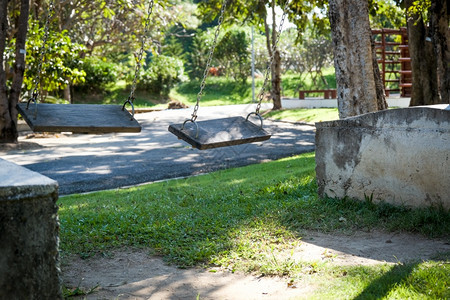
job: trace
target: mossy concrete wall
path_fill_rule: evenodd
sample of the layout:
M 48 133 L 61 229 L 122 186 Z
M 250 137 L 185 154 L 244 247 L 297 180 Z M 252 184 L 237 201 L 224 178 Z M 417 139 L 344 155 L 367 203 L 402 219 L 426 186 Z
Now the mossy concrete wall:
M 324 197 L 342 198 L 346 197 L 364 200 L 367 196 L 376 201 L 385 201 L 390 203 L 416 207 L 441 206 L 450 210 L 450 105 L 439 105 L 437 106 L 408 108 L 388 110 L 335 121 L 316 123 L 316 172 L 319 196 Z
M 59 266 L 58 243 L 59 225 L 56 202 L 58 198 L 58 183 L 46 177 L 4 160 L 0 159 L 0 299 L 62 299 L 59 275 Z

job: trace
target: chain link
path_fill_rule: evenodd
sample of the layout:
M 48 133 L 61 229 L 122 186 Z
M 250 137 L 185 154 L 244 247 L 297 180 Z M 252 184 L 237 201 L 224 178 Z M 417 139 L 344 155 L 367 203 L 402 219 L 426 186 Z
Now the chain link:
M 220 15 L 218 20 L 218 24 L 215 30 L 214 40 L 209 52 L 207 61 L 206 66 L 204 70 L 202 81 L 200 85 L 200 90 L 198 94 L 197 95 L 197 101 L 193 111 L 191 121 L 195 121 L 197 118 L 197 114 L 199 106 L 199 103 L 203 94 L 203 91 L 206 84 L 206 80 L 208 75 L 210 66 L 212 59 L 213 54 L 216 46 L 218 37 L 220 30 L 220 28 L 224 18 L 224 12 L 225 12 L 228 1 L 229 0 L 224 0 L 221 8 Z
M 37 100 L 39 93 L 39 89 L 41 73 L 44 58 L 47 52 L 47 48 L 46 46 L 49 34 L 49 25 L 52 14 L 53 16 L 54 10 L 54 2 L 50 0 L 47 17 L 45 21 L 44 37 L 43 38 L 41 48 L 40 46 L 38 65 L 37 71 L 37 75 L 34 79 L 34 86 L 31 99 L 28 102 L 27 107 L 27 109 L 29 104 L 32 100 L 35 104 L 37 104 Z M 37 105 L 36 108 L 37 110 Z M 35 114 L 37 113 L 36 111 Z
M 275 52 L 277 48 L 277 46 L 279 42 L 282 29 L 287 14 L 287 10 L 289 2 L 290 1 L 286 1 L 283 11 L 283 14 L 278 28 L 277 37 L 274 44 L 272 46 L 272 53 L 267 67 L 265 73 L 263 84 L 260 91 L 258 95 L 259 100 L 257 105 L 256 108 L 256 114 L 259 115 L 260 110 L 264 96 L 265 90 L 271 70 L 275 55 Z
M 145 21 L 144 30 L 141 41 L 141 46 L 136 56 L 136 60 L 135 73 L 129 97 L 128 98 L 124 105 L 127 103 L 133 104 L 135 97 L 134 95 L 137 83 L 137 80 L 141 66 L 141 61 L 143 57 L 144 50 L 150 23 L 150 18 L 153 10 L 154 2 L 153 0 L 150 0 L 149 7 L 147 12 L 147 16 Z

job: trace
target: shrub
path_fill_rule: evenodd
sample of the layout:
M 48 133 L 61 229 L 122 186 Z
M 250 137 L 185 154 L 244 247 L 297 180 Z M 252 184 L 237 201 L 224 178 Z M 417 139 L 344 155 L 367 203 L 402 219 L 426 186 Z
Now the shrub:
M 249 48 L 250 42 L 245 31 L 239 28 L 235 28 L 227 31 L 218 43 L 217 46 L 215 55 L 221 66 L 224 66 L 227 74 L 232 76 L 235 81 L 241 81 L 244 85 L 249 74 L 251 65 Z
M 184 80 L 184 68 L 182 60 L 172 57 L 162 55 L 158 55 L 152 57 L 148 66 L 142 71 L 137 87 L 140 89 L 156 95 L 168 95 L 171 89 L 178 83 Z M 134 78 L 129 78 L 131 82 Z
M 80 57 L 85 48 L 83 45 L 72 42 L 68 35 L 66 30 L 59 32 L 50 31 L 47 42 L 45 46 L 45 57 L 42 63 L 42 68 L 40 74 L 40 96 L 44 98 L 47 93 L 57 94 L 61 91 L 69 84 L 79 83 L 84 81 L 85 74 L 81 68 L 82 64 Z M 25 71 L 23 85 L 24 83 L 24 90 L 33 90 L 35 82 L 37 76 L 39 61 L 41 55 L 40 51 L 43 42 L 44 28 L 39 26 L 38 22 L 30 21 L 27 40 L 27 54 L 26 59 L 27 67 Z M 11 68 L 14 56 L 14 45 L 15 41 L 11 41 L 6 50 L 6 54 L 5 59 Z
M 73 87 L 78 91 L 87 92 L 87 91 L 94 92 L 101 92 L 105 91 L 108 86 L 116 82 L 118 78 L 118 68 L 116 64 L 109 62 L 97 57 L 90 57 L 83 60 L 82 68 L 86 74 L 85 77 L 85 81 L 77 84 Z

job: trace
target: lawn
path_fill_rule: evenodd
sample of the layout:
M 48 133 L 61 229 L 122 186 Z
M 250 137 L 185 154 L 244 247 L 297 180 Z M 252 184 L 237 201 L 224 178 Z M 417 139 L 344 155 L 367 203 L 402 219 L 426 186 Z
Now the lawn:
M 230 78 L 222 77 L 211 77 L 210 75 L 207 79 L 203 95 L 201 99 L 201 106 L 231 105 L 234 104 L 247 104 L 252 102 L 252 83 L 250 77 L 245 84 L 237 82 Z M 182 102 L 190 106 L 195 105 L 200 87 L 200 80 L 190 80 L 179 84 L 172 89 L 168 96 L 157 95 L 153 95 L 139 89 L 139 84 L 135 94 L 135 99 L 134 103 L 136 107 L 151 107 L 166 108 L 169 101 L 174 100 Z M 74 103 L 111 104 L 123 104 L 129 95 L 130 89 L 124 80 L 119 80 L 105 91 L 101 93 L 92 92 L 87 94 L 77 94 L 73 95 Z M 284 74 L 282 78 L 282 96 L 289 97 L 298 97 L 298 93 L 299 89 L 326 88 L 335 88 L 336 85 L 333 68 L 325 70 L 324 74 L 331 86 L 327 87 L 320 81 L 315 86 L 310 75 L 301 76 L 297 74 Z M 255 98 L 258 94 L 262 86 L 263 78 L 256 78 L 255 83 Z M 54 102 L 58 102 L 58 100 L 47 99 L 47 101 Z M 271 87 L 266 86 L 266 91 Z
M 344 234 L 362 230 L 404 231 L 423 234 L 430 237 L 449 238 L 450 214 L 438 208 L 414 209 L 393 206 L 385 203 L 375 204 L 369 199 L 363 202 L 355 202 L 348 199 L 319 199 L 316 192 L 314 152 L 267 163 L 220 171 L 200 176 L 162 182 L 131 188 L 62 197 L 59 201 L 61 226 L 61 255 L 76 254 L 87 257 L 125 247 L 144 248 L 163 257 L 167 262 L 183 268 L 197 266 L 215 266 L 234 271 L 252 272 L 257 274 L 283 276 L 296 280 L 300 278 L 321 286 L 317 299 L 330 298 L 346 298 L 375 299 L 385 296 L 390 298 L 441 299 L 449 298 L 449 281 L 450 275 L 449 252 L 433 261 L 421 261 L 392 265 L 338 267 L 304 261 L 292 261 L 287 254 L 297 246 L 305 230 Z M 342 216 L 346 217 L 346 222 L 339 221 Z
M 230 105 L 235 104 L 245 104 L 252 103 L 252 85 L 250 77 L 245 84 L 238 83 L 229 78 L 221 77 L 208 77 L 201 101 L 202 106 Z M 318 82 L 316 87 L 313 82 L 310 75 L 301 76 L 297 74 L 284 74 L 282 77 L 282 97 L 298 97 L 298 91 L 301 89 L 311 89 L 336 88 L 334 73 L 334 69 L 329 69 L 324 72 L 330 86 L 326 87 L 322 82 Z M 179 85 L 172 90 L 169 96 L 173 99 L 180 101 L 189 105 L 195 105 L 200 85 L 200 80 L 192 80 Z M 255 101 L 261 89 L 263 82 L 262 78 L 255 79 Z M 270 88 L 270 80 L 265 89 L 266 93 Z
M 282 110 L 270 111 L 264 114 L 264 118 L 269 118 L 277 120 L 285 120 L 295 122 L 317 122 L 335 120 L 339 119 L 339 116 L 337 108 L 322 108 L 310 109 L 298 108 L 296 109 L 288 109 Z

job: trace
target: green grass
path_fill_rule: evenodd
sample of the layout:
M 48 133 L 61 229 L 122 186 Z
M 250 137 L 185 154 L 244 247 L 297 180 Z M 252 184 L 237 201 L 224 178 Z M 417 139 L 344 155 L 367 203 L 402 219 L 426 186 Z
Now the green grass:
M 206 83 L 205 88 L 202 95 L 200 105 L 203 106 L 231 105 L 236 104 L 247 104 L 252 102 L 251 82 L 249 80 L 247 84 L 237 83 L 233 80 L 223 77 L 208 77 Z M 189 105 L 195 105 L 200 88 L 200 80 L 193 80 L 188 82 L 181 84 L 171 91 L 170 97 Z M 262 87 L 262 80 L 257 80 L 257 88 Z M 258 89 L 254 92 L 258 93 Z
M 126 82 L 123 80 L 119 80 L 116 84 L 112 85 L 110 89 L 100 94 L 91 93 L 87 94 L 82 94 L 82 93 L 74 95 L 74 103 L 81 104 L 118 104 L 122 105 L 128 98 L 130 93 L 130 87 L 126 87 Z M 166 108 L 169 100 L 167 97 L 158 96 L 149 94 L 144 91 L 137 89 L 135 92 L 135 98 L 134 103 L 135 107 L 148 108 L 148 107 L 157 108 Z
M 317 122 L 335 120 L 339 119 L 339 116 L 337 108 L 328 108 L 306 109 L 288 109 L 274 111 L 270 111 L 264 115 L 265 118 L 269 118 L 279 120 L 284 120 L 296 122 Z
M 308 285 L 320 282 L 318 289 L 313 295 L 309 295 L 303 299 L 398 299 L 449 299 L 450 295 L 450 262 L 450 256 L 444 261 L 418 261 L 405 264 L 366 266 L 332 267 L 317 267 L 314 273 L 307 278 Z
M 311 75 L 307 74 L 301 76 L 298 74 L 293 74 L 289 73 L 282 76 L 282 91 L 283 96 L 294 98 L 297 98 L 299 90 L 306 90 L 329 89 L 336 89 L 336 80 L 333 67 L 322 70 L 328 85 L 325 84 L 320 78 L 316 78 L 316 84 L 312 79 Z M 308 96 L 323 96 L 323 94 L 308 94 Z
M 205 89 L 201 99 L 201 106 L 208 106 L 242 104 L 247 104 L 252 102 L 252 89 L 251 78 L 248 79 L 246 84 L 238 83 L 229 78 L 223 77 L 208 77 L 206 83 Z M 294 74 L 286 74 L 282 76 L 282 96 L 289 97 L 298 97 L 298 91 L 301 89 L 317 89 L 328 88 L 321 82 L 317 81 L 317 87 L 312 80 L 310 75 L 302 76 Z M 170 92 L 170 97 L 192 106 L 196 103 L 197 97 L 200 87 L 200 80 L 192 80 L 179 85 Z M 328 82 L 330 84 L 329 88 L 336 88 L 334 69 L 330 68 L 324 72 Z M 255 96 L 256 98 L 263 84 L 262 77 L 255 80 Z M 270 90 L 270 80 L 265 90 Z
M 386 203 L 375 204 L 369 199 L 360 203 L 349 199 L 319 199 L 316 192 L 314 152 L 302 155 L 261 164 L 215 172 L 207 175 L 156 183 L 132 188 L 61 197 L 58 203 L 61 226 L 60 235 L 60 245 L 62 257 L 68 254 L 77 254 L 84 258 L 123 247 L 135 247 L 149 249 L 153 254 L 160 255 L 168 262 L 181 267 L 204 266 L 215 266 L 233 271 L 237 270 L 259 274 L 285 276 L 296 282 L 304 282 L 318 286 L 317 299 L 359 297 L 359 299 L 402 298 L 420 299 L 424 295 L 432 299 L 448 296 L 449 254 L 444 254 L 434 262 L 413 262 L 403 265 L 385 265 L 369 267 L 334 267 L 324 263 L 292 260 L 292 252 L 298 245 L 305 230 L 344 234 L 362 230 L 405 231 L 419 233 L 432 237 L 449 238 L 450 213 L 438 208 L 415 209 L 393 206 Z M 345 223 L 339 220 L 345 215 Z
M 233 105 L 234 104 L 247 104 L 252 102 L 252 89 L 251 78 L 244 84 L 237 82 L 230 78 L 222 77 L 208 77 L 201 101 L 201 106 Z M 146 108 L 150 107 L 155 108 L 167 108 L 167 103 L 171 100 L 176 100 L 191 106 L 195 105 L 200 87 L 200 80 L 191 80 L 182 83 L 173 88 L 168 96 L 153 95 L 139 89 L 139 83 L 135 94 L 134 107 Z M 87 103 L 92 104 L 123 104 L 127 99 L 130 93 L 130 89 L 124 80 L 119 80 L 102 93 L 84 93 L 78 92 L 73 95 L 73 99 L 74 103 L 83 104 Z M 328 88 L 319 79 L 315 86 L 309 74 L 303 76 L 288 73 L 282 76 L 282 96 L 289 97 L 298 97 L 298 93 L 299 89 L 315 89 Z M 331 89 L 336 87 L 333 67 L 324 71 L 324 73 Z M 263 81 L 262 77 L 255 80 L 255 98 L 260 91 Z M 270 90 L 270 80 L 265 90 Z M 47 100 L 53 102 L 61 100 L 53 100 Z

